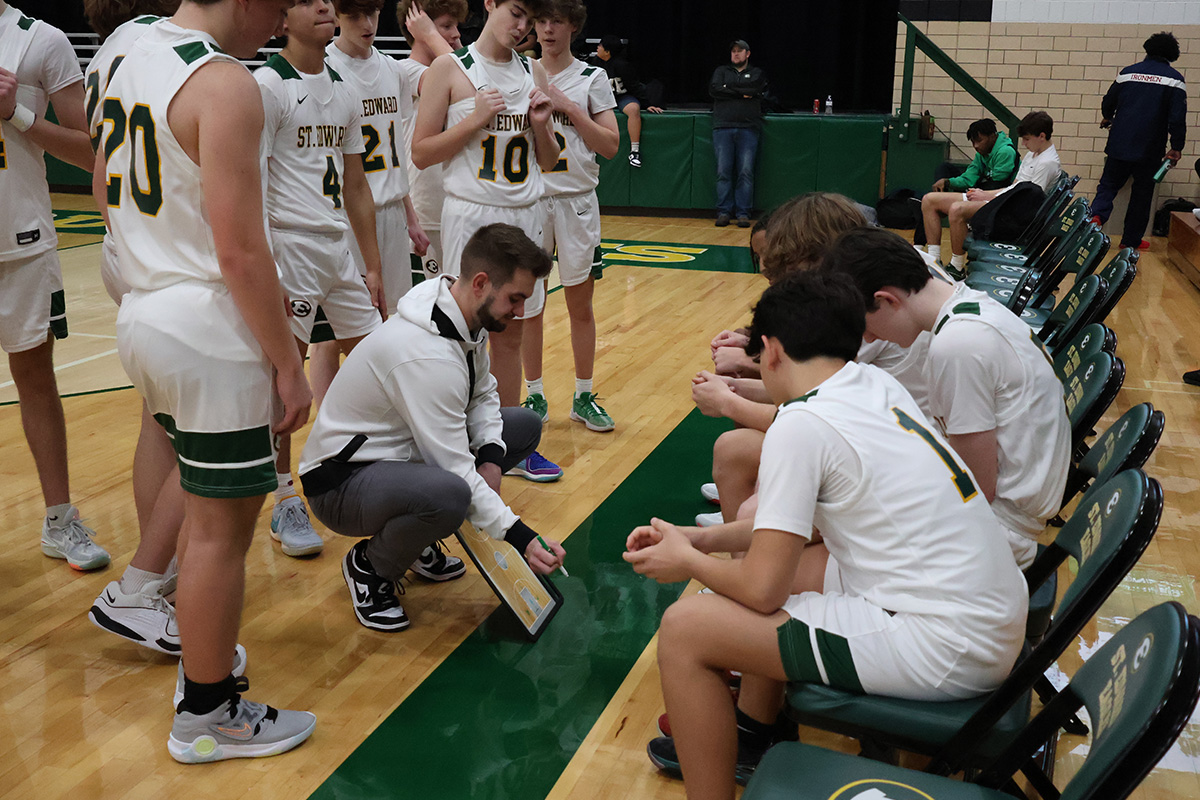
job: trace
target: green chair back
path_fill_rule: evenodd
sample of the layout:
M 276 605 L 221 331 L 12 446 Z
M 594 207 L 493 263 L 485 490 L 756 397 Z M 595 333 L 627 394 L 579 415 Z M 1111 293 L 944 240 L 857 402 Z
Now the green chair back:
M 1099 276 L 1091 275 L 1077 282 L 1056 306 L 1037 335 L 1049 347 L 1053 347 L 1057 341 L 1070 341 L 1079 330 L 1093 320 L 1104 297 L 1108 285 Z M 1036 290 L 1031 301 L 1036 305 Z
M 1099 420 L 1117 395 L 1125 375 L 1125 367 L 1120 358 L 1101 351 L 1084 360 L 1078 368 L 1065 383 L 1065 398 L 1068 416 L 1072 427 L 1074 449 L 1078 450 L 1086 437 L 1090 435 Z
M 1077 335 L 1069 341 L 1064 341 L 1056 352 L 1052 350 L 1054 368 L 1060 379 L 1065 383 L 1078 368 L 1083 360 L 1099 352 L 1115 353 L 1116 341 L 1115 334 L 1103 323 L 1090 323 L 1082 328 Z
M 1095 316 L 1095 321 L 1102 321 L 1106 319 L 1132 284 L 1138 273 L 1135 261 L 1127 258 L 1121 261 L 1115 259 L 1099 272 L 1099 276 L 1108 283 L 1108 288 Z
M 1096 486 L 1103 484 L 1114 475 L 1123 470 L 1142 467 L 1153 453 L 1165 427 L 1165 416 L 1146 401 L 1136 405 L 1130 409 L 1100 435 L 1084 457 L 1069 472 L 1064 496 L 1063 505 L 1090 484 Z

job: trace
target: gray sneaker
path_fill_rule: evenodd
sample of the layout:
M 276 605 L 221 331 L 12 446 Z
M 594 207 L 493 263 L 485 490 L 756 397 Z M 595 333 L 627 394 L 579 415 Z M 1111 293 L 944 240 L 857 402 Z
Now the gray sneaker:
M 244 675 L 247 664 L 247 654 L 245 648 L 240 644 L 236 644 L 232 670 L 232 674 L 236 679 Z M 177 682 L 171 706 L 177 710 L 184 697 L 184 672 L 181 658 L 177 671 Z
M 41 547 L 44 554 L 53 558 L 64 559 L 74 569 L 84 571 L 102 568 L 110 563 L 110 556 L 105 550 L 91 540 L 96 532 L 83 525 L 79 518 L 78 511 L 73 505 L 61 521 L 46 518 L 43 523 L 41 539 Z
M 242 699 L 239 693 L 248 687 L 248 681 L 242 677 L 238 682 L 239 694 L 214 711 L 200 715 L 177 710 L 168 742 L 168 750 L 174 759 L 183 763 L 201 763 L 238 758 L 264 757 L 283 753 L 299 745 L 311 735 L 315 727 L 316 717 L 311 712 L 283 710 Z
M 271 528 L 272 538 L 281 543 L 283 554 L 295 557 L 313 555 L 321 552 L 323 548 L 323 541 L 310 522 L 307 509 L 300 497 L 292 497 L 275 505 L 272 513 Z

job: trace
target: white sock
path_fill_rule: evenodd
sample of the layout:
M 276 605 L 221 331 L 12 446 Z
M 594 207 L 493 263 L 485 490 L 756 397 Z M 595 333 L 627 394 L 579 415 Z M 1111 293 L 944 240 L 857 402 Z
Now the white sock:
M 46 520 L 51 527 L 62 528 L 66 516 L 72 508 L 72 503 L 68 503 L 52 506 L 46 508 Z
M 632 153 L 638 153 L 640 148 L 640 142 L 635 141 L 631 141 L 630 145 L 630 149 Z
M 137 594 L 149 583 L 162 580 L 164 575 L 143 570 L 128 566 L 119 580 L 120 589 L 127 594 Z
M 961 269 L 965 264 L 965 254 L 952 254 L 951 261 L 951 266 L 957 269 Z
M 593 392 L 593 379 L 584 379 L 576 378 L 575 383 L 575 397 L 578 398 L 581 394 Z
M 274 493 L 276 503 L 289 499 L 298 495 L 295 489 L 293 480 L 290 471 L 287 473 L 277 473 L 278 486 Z
M 527 380 L 526 382 L 528 395 L 540 394 L 544 396 L 543 380 L 540 378 L 531 381 Z
M 939 245 L 928 245 L 927 250 L 928 254 L 940 262 L 941 249 Z

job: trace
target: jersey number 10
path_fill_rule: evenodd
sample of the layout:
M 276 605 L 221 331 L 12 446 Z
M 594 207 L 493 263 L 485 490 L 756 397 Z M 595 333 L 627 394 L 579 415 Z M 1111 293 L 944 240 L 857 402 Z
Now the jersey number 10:
M 524 136 L 515 136 L 509 140 L 504 154 L 502 167 L 506 181 L 511 184 L 521 184 L 528 178 L 529 172 L 528 156 L 529 152 L 529 144 Z M 479 144 L 484 154 L 482 164 L 477 175 L 481 180 L 494 181 L 498 178 L 495 162 L 496 150 L 496 136 L 490 134 Z

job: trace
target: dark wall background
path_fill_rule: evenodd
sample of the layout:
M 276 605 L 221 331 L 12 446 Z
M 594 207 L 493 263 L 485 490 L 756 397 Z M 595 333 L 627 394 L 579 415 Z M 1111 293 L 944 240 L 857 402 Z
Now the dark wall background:
M 657 78 L 663 82 L 667 104 L 708 104 L 708 82 L 715 67 L 728 60 L 728 45 L 733 39 L 744 38 L 751 44 L 751 61 L 767 71 L 773 94 L 792 110 L 811 110 L 813 99 L 833 95 L 836 111 L 890 112 L 895 63 L 896 15 L 901 0 L 841 0 L 821 2 L 807 0 L 591 0 L 584 37 L 597 38 L 611 32 L 629 40 L 628 56 L 646 81 Z M 87 30 L 80 0 L 11 0 L 12 5 L 70 32 Z M 396 0 L 387 0 L 382 17 L 380 35 L 397 35 L 394 11 Z M 472 10 L 482 14 L 482 0 L 469 0 Z

